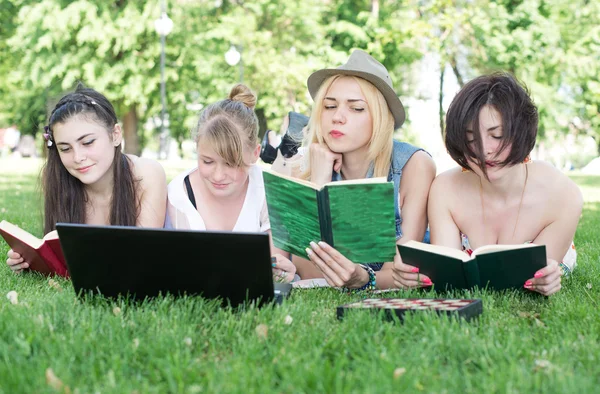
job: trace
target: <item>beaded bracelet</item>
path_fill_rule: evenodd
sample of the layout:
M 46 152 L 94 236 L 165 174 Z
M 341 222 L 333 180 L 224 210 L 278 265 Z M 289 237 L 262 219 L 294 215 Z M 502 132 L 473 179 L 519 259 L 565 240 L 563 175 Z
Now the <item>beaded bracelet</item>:
M 375 290 L 376 286 L 376 276 L 375 272 L 372 268 L 367 265 L 363 264 L 359 264 L 362 268 L 366 270 L 369 276 L 369 278 L 366 284 L 359 288 L 351 289 L 346 287 L 342 288 L 347 292 L 358 292 L 368 290 L 366 291 L 371 291 Z

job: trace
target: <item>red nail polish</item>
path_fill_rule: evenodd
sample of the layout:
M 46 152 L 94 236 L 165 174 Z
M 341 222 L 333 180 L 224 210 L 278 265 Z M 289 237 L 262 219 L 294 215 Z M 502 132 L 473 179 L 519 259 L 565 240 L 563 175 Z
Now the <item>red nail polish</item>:
M 432 281 L 428 278 L 422 280 L 423 284 L 428 285 L 432 285 Z
M 412 271 L 410 272 L 417 273 L 419 272 L 419 268 L 418 267 L 414 267 L 410 270 Z
M 530 280 L 526 281 L 524 286 L 526 287 L 530 287 L 532 286 L 532 282 L 533 281 Z
M 537 272 L 534 274 L 534 278 L 539 278 L 543 276 L 543 273 L 541 272 Z

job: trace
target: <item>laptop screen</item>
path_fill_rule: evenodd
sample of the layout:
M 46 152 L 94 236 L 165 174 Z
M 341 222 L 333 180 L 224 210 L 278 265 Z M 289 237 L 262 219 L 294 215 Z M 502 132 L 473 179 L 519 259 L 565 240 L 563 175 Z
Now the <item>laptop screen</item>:
M 269 236 L 265 233 L 240 233 L 158 229 L 118 226 L 98 226 L 58 223 L 57 230 L 73 285 L 77 294 L 100 293 L 107 297 L 126 295 L 137 300 L 168 293 L 175 295 L 200 295 L 207 298 L 221 298 L 226 303 L 234 306 L 246 301 L 258 300 L 260 304 L 271 301 L 274 293 L 270 257 Z

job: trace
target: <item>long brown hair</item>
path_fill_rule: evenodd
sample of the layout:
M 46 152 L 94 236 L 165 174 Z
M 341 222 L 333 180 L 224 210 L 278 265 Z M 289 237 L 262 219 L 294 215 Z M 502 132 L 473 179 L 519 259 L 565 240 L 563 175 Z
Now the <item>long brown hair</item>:
M 52 143 L 48 147 L 48 153 L 46 162 L 42 170 L 42 188 L 44 199 L 44 232 L 47 233 L 55 229 L 57 222 L 76 223 L 86 223 L 86 205 L 89 200 L 83 183 L 69 173 L 62 163 L 56 144 Z M 68 94 L 61 98 L 50 114 L 46 130 L 48 140 L 54 142 L 53 127 L 57 124 L 64 123 L 76 116 L 81 116 L 104 127 L 108 133 L 112 133 L 117 122 L 115 110 L 107 98 L 98 92 L 79 84 L 74 92 Z M 137 196 L 137 181 L 134 177 L 129 158 L 121 152 L 121 145 L 115 147 L 115 153 L 112 165 L 113 171 L 113 187 L 110 212 L 110 225 L 135 226 L 139 215 L 139 202 Z

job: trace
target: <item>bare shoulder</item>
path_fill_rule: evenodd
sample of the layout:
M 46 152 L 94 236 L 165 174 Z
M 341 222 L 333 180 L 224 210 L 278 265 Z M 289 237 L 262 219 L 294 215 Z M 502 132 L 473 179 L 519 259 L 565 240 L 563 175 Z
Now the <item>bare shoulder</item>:
M 137 178 L 142 180 L 147 179 L 147 180 L 152 179 L 152 180 L 165 179 L 166 177 L 164 169 L 160 163 L 152 159 L 139 157 L 134 155 L 127 155 L 133 165 L 133 172 L 136 177 Z
M 458 186 L 465 184 L 470 176 L 474 176 L 474 174 L 467 172 L 462 172 L 460 168 L 456 167 L 445 171 L 437 175 L 433 182 L 432 187 L 432 193 L 435 191 L 446 192 L 456 190 Z
M 548 162 L 536 160 L 528 164 L 529 173 L 535 186 L 542 191 L 543 195 L 548 196 L 557 203 L 578 206 L 583 206 L 583 197 L 581 191 L 575 182 L 562 172 Z
M 405 167 L 407 171 L 408 170 L 414 169 L 418 171 L 426 171 L 430 172 L 433 171 L 435 175 L 436 166 L 433 158 L 429 154 L 421 150 L 414 153 L 408 161 Z

